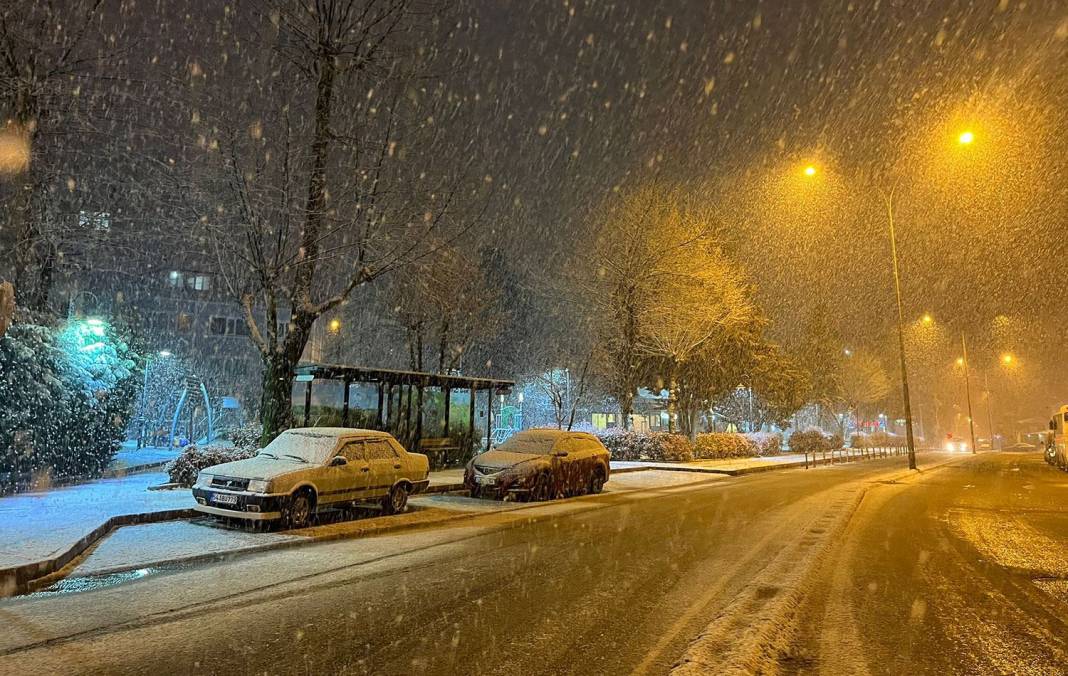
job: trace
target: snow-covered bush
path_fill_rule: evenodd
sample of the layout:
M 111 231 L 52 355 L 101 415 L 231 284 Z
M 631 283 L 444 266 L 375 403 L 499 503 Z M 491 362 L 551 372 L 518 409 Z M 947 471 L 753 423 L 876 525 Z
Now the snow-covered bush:
M 821 430 L 814 428 L 794 432 L 789 439 L 790 450 L 794 453 L 804 453 L 809 454 L 822 453 L 830 451 L 832 447 L 829 439 Z
M 733 433 L 707 433 L 697 435 L 694 447 L 694 456 L 699 459 L 717 459 L 751 457 L 756 456 L 758 451 L 757 445 L 743 434 Z
M 0 341 L 0 443 L 0 474 L 14 484 L 30 474 L 48 475 L 55 479 L 91 475 L 105 468 L 119 448 L 139 383 L 134 351 L 117 331 L 110 326 L 75 321 L 61 331 L 53 327 L 25 322 L 12 325 Z
M 166 469 L 171 482 L 184 486 L 192 486 L 201 470 L 211 466 L 252 457 L 259 451 L 255 448 L 249 448 L 210 446 L 199 447 L 195 445 L 190 445 L 185 447 L 177 458 L 168 463 Z
M 693 460 L 693 447 L 687 438 L 683 435 L 658 432 L 640 433 L 615 429 L 601 434 L 599 438 L 609 451 L 613 460 L 684 462 Z
M 235 426 L 223 430 L 220 436 L 225 439 L 233 443 L 234 447 L 238 449 L 249 450 L 247 449 L 256 450 L 260 448 L 260 442 L 262 435 L 262 425 L 258 423 L 249 423 L 242 426 Z
M 762 457 L 776 456 L 782 453 L 782 435 L 778 433 L 764 432 L 754 432 L 745 434 L 746 438 L 756 446 L 756 454 Z

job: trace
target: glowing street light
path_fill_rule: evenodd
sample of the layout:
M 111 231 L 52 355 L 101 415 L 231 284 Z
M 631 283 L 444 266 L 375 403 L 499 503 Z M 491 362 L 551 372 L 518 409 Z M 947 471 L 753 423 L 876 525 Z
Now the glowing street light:
M 1004 353 L 1001 357 L 1002 364 L 1007 366 L 1013 364 L 1015 360 L 1014 356 L 1009 353 Z
M 902 400 L 905 416 L 907 456 L 909 469 L 917 469 L 916 463 L 913 421 L 908 381 L 908 372 L 906 362 L 905 337 L 905 325 L 894 218 L 894 207 L 893 203 L 894 191 L 892 186 L 888 191 L 880 188 L 879 192 L 883 200 L 886 212 L 888 235 L 891 247 L 891 258 L 897 310 L 897 321 L 902 394 Z M 807 165 L 803 172 L 806 177 L 813 177 L 817 171 L 815 165 Z
M 161 350 L 158 352 L 158 356 L 162 358 L 168 358 L 174 355 L 173 354 L 173 353 L 167 350 Z
M 971 144 L 974 140 L 974 136 L 973 132 L 969 130 L 964 132 L 960 134 L 958 140 L 960 144 L 965 145 Z
M 341 327 L 341 322 L 339 318 L 335 318 L 330 320 L 328 324 L 328 329 L 330 333 L 336 335 L 340 333 Z
M 921 318 L 921 322 L 925 325 L 931 325 L 934 321 L 933 317 L 929 313 L 925 313 Z

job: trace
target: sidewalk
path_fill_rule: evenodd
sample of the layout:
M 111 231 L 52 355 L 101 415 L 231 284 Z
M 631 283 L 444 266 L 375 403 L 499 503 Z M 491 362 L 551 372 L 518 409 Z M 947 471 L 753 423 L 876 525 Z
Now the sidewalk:
M 802 454 L 788 454 L 779 456 L 709 460 L 700 460 L 689 462 L 620 461 L 612 461 L 610 464 L 612 471 L 642 468 L 647 469 L 663 469 L 677 471 L 702 472 L 733 475 L 773 469 L 780 469 L 797 466 L 804 466 L 806 457 Z M 809 464 L 814 462 L 810 455 Z
M 164 447 L 145 447 L 138 450 L 134 442 L 126 442 L 115 456 L 108 468 L 109 472 L 116 475 L 126 472 L 135 471 L 141 468 L 161 467 L 165 463 L 176 458 L 181 450 L 179 449 Z

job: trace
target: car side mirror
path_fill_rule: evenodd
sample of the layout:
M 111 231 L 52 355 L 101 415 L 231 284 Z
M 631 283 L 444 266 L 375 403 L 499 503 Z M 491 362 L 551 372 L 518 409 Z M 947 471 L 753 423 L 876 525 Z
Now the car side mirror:
M 330 466 L 343 466 L 347 464 L 347 459 L 343 456 L 334 456 L 330 463 Z

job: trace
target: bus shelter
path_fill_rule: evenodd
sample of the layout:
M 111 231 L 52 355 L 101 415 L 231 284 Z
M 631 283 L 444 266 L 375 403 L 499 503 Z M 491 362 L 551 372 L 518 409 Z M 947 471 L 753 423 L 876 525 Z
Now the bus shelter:
M 486 392 L 485 409 L 486 451 L 492 442 L 494 396 L 510 393 L 515 381 L 506 380 L 332 364 L 300 364 L 295 370 L 293 397 L 294 419 L 303 421 L 303 426 L 321 426 L 362 427 L 390 432 L 408 448 L 427 453 L 438 466 L 449 464 L 481 440 L 475 436 L 479 392 Z M 454 412 L 454 394 L 458 391 L 468 393 L 458 404 L 466 404 L 467 429 L 458 435 Z M 434 398 L 430 422 L 426 405 L 430 397 Z

